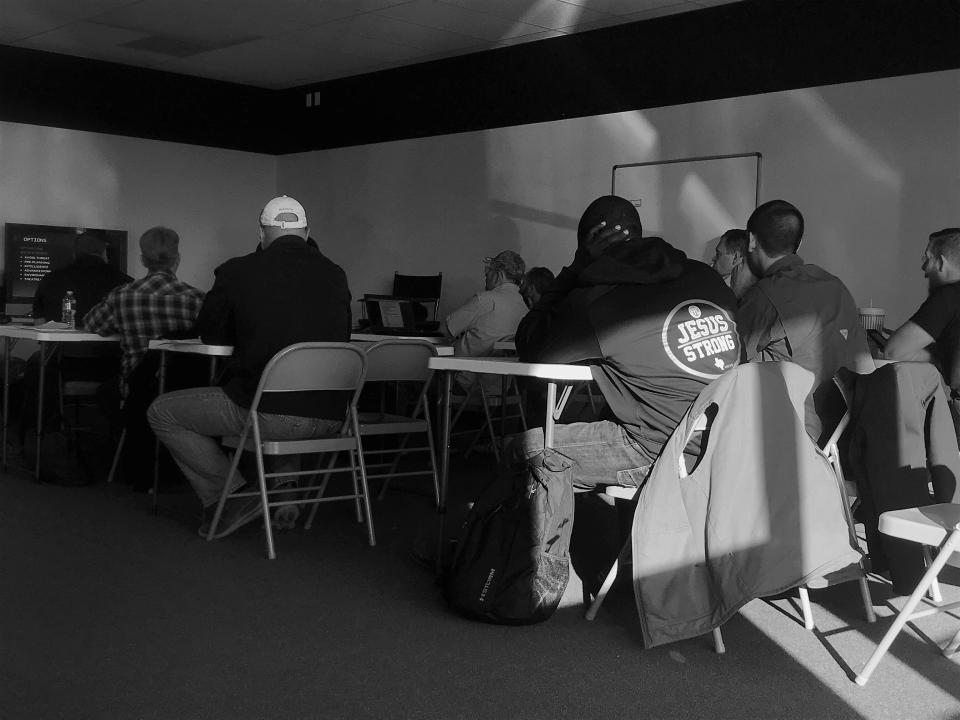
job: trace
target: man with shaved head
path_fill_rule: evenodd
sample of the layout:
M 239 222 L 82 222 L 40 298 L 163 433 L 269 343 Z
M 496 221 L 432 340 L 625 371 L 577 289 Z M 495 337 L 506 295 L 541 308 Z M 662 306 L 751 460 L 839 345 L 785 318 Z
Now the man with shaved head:
M 706 385 L 739 362 L 740 346 L 734 318 L 736 298 L 718 274 L 705 264 L 691 259 L 659 237 L 642 237 L 642 226 L 636 207 L 622 197 L 603 196 L 590 203 L 578 224 L 576 253 L 520 324 L 515 340 L 522 362 L 590 363 L 593 377 L 613 414 L 609 420 L 555 426 L 554 447 L 574 462 L 574 490 L 587 491 L 608 483 L 639 488 L 665 443 L 696 396 Z M 543 430 L 534 429 L 518 435 L 510 445 L 506 462 L 515 467 L 543 450 Z
M 807 401 L 806 426 L 811 438 L 818 439 L 822 428 L 821 415 L 829 411 L 832 378 L 841 367 L 869 374 L 874 368 L 855 301 L 842 281 L 818 266 L 805 263 L 797 253 L 804 231 L 804 219 L 798 208 L 783 200 L 772 200 L 757 207 L 748 220 L 747 264 L 758 280 L 743 296 L 737 315 L 737 324 L 743 342 L 747 360 L 791 360 L 815 375 L 814 389 Z

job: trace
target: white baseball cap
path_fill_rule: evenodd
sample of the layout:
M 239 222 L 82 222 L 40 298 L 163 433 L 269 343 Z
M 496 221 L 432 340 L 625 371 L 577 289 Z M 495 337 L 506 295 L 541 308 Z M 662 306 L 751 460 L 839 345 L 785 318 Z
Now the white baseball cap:
M 304 208 L 298 201 L 288 196 L 284 195 L 271 199 L 263 209 L 260 216 L 260 225 L 264 227 L 276 227 L 286 229 L 302 229 L 307 227 L 307 220 Z

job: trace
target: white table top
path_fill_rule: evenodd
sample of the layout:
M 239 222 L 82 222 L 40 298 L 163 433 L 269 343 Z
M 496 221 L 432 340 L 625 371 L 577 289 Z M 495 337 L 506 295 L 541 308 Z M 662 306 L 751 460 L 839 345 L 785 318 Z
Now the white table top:
M 199 338 L 194 338 L 190 339 L 181 339 L 177 340 L 159 339 L 151 340 L 148 346 L 150 350 L 159 350 L 169 352 L 176 352 L 212 356 L 230 356 L 233 352 L 233 346 L 227 345 L 211 345 L 202 343 Z
M 435 337 L 401 336 L 383 335 L 367 333 L 351 333 L 351 342 L 365 344 L 390 340 L 419 340 L 428 342 L 436 346 L 439 356 L 451 356 L 455 353 L 453 346 L 445 343 L 443 338 Z
M 435 370 L 464 371 L 489 374 L 522 376 L 561 381 L 592 381 L 591 367 L 584 365 L 519 362 L 515 357 L 461 357 L 436 357 L 428 359 L 428 367 Z
M 102 336 L 95 333 L 64 329 L 45 329 L 37 326 L 9 325 L 0 325 L 0 337 L 5 337 L 17 339 L 27 339 L 42 342 L 111 342 L 115 343 L 120 341 L 119 336 Z
M 379 341 L 395 339 L 410 340 L 422 340 L 437 345 L 446 345 L 447 343 L 445 338 L 437 336 L 419 336 L 415 335 L 407 336 L 382 334 L 363 332 L 352 332 L 350 338 L 353 341 L 375 342 Z

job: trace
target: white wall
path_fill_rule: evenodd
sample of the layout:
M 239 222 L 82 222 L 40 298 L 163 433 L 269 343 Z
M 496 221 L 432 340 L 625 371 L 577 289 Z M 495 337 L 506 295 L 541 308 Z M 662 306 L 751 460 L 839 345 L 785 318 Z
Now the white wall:
M 136 278 L 143 275 L 138 246 L 139 235 L 153 225 L 167 225 L 180 233 L 182 261 L 178 276 L 205 291 L 212 283 L 212 270 L 227 258 L 252 251 L 258 240 L 256 222 L 259 209 L 273 196 L 276 185 L 276 160 L 274 156 L 11 123 L 0 123 L 0 221 L 119 229 L 128 230 L 128 272 Z
M 939 228 L 960 225 L 960 71 L 949 71 L 415 140 L 283 156 L 278 161 L 278 191 L 296 196 L 306 206 L 314 234 L 324 251 L 346 269 L 354 294 L 389 291 L 393 271 L 445 274 L 444 309 L 450 310 L 479 288 L 482 257 L 507 248 L 519 250 L 529 265 L 545 264 L 557 272 L 574 251 L 576 221 L 590 199 L 609 192 L 613 164 L 699 155 L 760 151 L 764 156 L 761 200 L 780 197 L 795 203 L 806 216 L 807 230 L 800 254 L 843 278 L 858 301 L 887 308 L 889 327 L 904 321 L 925 296 L 925 283 L 918 266 L 928 233 Z M 663 172 L 642 204 L 641 217 L 694 257 L 703 257 L 712 238 L 732 225 L 744 225 L 743 197 L 752 198 L 754 179 L 748 167 L 730 165 L 723 172 L 691 166 L 688 172 Z

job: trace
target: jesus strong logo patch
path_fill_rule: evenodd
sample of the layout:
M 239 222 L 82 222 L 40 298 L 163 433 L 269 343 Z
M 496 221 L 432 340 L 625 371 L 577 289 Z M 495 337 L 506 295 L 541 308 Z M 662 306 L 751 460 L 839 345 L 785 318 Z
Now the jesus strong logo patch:
M 686 372 L 701 378 L 712 380 L 737 364 L 740 356 L 740 345 L 735 323 L 725 311 L 713 303 L 703 300 L 689 300 L 677 305 L 668 315 L 662 328 L 662 339 L 664 350 L 673 363 Z

